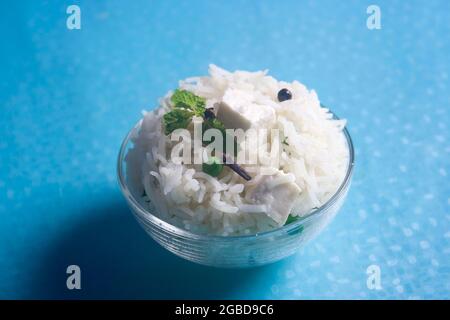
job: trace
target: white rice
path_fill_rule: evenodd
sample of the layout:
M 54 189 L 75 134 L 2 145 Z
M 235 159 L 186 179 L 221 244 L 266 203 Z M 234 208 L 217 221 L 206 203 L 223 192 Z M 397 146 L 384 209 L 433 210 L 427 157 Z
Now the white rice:
M 264 167 L 259 163 L 253 166 L 242 165 L 252 176 L 251 181 L 246 181 L 230 170 L 224 170 L 217 179 L 203 172 L 200 165 L 183 164 L 168 157 L 175 143 L 165 136 L 161 123 L 162 116 L 172 108 L 170 100 L 171 92 L 161 99 L 159 107 L 151 112 L 144 112 L 140 130 L 132 138 L 134 145 L 129 151 L 126 157 L 128 182 L 134 195 L 142 200 L 142 204 L 149 206 L 149 211 L 170 223 L 197 233 L 225 235 L 236 235 L 256 233 L 280 227 L 267 213 L 268 208 L 263 204 L 250 203 L 246 195 L 247 187 L 258 182 L 261 177 L 261 173 L 268 174 L 272 171 L 280 170 L 288 175 L 272 180 L 270 187 L 293 181 L 301 189 L 301 193 L 291 213 L 292 216 L 303 216 L 325 203 L 337 190 L 344 178 L 348 162 L 349 152 L 342 130 L 345 125 L 345 120 L 334 120 L 331 113 L 326 109 L 321 107 L 317 94 L 297 81 L 290 83 L 279 81 L 267 75 L 267 71 L 249 72 L 243 71 L 229 72 L 214 65 L 210 65 L 209 76 L 189 78 L 180 82 L 180 88 L 190 91 L 207 99 L 207 107 L 221 100 L 225 94 L 238 90 L 249 95 L 254 104 L 271 107 L 276 115 L 263 125 L 267 129 L 279 129 L 287 139 L 288 145 L 284 145 L 279 163 L 275 166 Z M 277 99 L 277 92 L 284 87 L 292 91 L 293 99 L 281 103 Z M 142 196 L 144 189 L 147 196 Z

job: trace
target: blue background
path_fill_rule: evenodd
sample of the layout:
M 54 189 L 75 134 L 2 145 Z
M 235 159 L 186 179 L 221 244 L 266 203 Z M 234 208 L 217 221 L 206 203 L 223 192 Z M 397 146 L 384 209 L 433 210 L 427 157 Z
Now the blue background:
M 449 174 L 450 42 L 449 1 L 374 1 L 382 10 L 382 30 L 369 30 L 366 25 L 368 1 L 9 1 L 0 12 L 0 298 L 360 298 L 450 298 L 450 201 Z M 278 79 L 300 81 L 317 91 L 323 103 L 349 122 L 349 129 L 356 147 L 356 169 L 352 187 L 344 207 L 329 228 L 297 255 L 269 266 L 246 270 L 224 270 L 198 266 L 175 257 L 155 244 L 135 222 L 120 193 L 116 180 L 116 157 L 122 138 L 140 117 L 140 110 L 156 107 L 158 98 L 177 85 L 177 80 L 206 73 L 209 62 L 229 69 L 268 70 Z M 82 271 L 82 291 L 66 290 L 66 266 L 78 264 Z M 66 7 L 71 4 L 80 5 L 82 15 L 82 30 L 67 30 L 66 25 Z M 382 290 L 368 290 L 366 268 L 373 264 L 380 266 Z

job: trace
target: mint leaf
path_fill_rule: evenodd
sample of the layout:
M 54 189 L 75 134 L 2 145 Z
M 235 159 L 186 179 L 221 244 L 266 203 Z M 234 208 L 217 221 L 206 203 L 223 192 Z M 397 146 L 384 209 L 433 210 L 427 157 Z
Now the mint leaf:
M 301 225 L 297 227 L 299 228 L 294 229 L 289 231 L 288 234 L 293 235 L 297 234 L 301 234 L 304 230 L 304 225 Z M 301 218 L 297 216 L 295 217 L 294 217 L 291 215 L 289 215 L 287 220 L 285 224 L 286 225 L 293 223 L 299 220 Z
M 174 130 L 182 128 L 187 128 L 191 121 L 194 115 L 203 117 L 205 111 L 206 99 L 198 96 L 188 91 L 184 90 L 176 89 L 171 98 L 174 108 L 163 116 L 163 123 L 165 130 L 165 134 L 167 135 L 173 132 Z
M 285 224 L 286 225 L 291 223 L 294 222 L 300 218 L 297 216 L 295 217 L 291 215 L 289 215 Z
M 202 164 L 202 169 L 203 171 L 211 176 L 215 177 L 219 176 L 223 169 L 223 165 L 220 159 L 216 157 L 211 157 L 207 162 Z
M 191 121 L 194 114 L 193 111 L 181 108 L 176 108 L 171 111 L 163 115 L 163 123 L 165 130 L 165 134 L 167 135 L 171 134 L 174 130 L 183 128 L 187 128 Z
M 184 90 L 176 89 L 171 98 L 172 103 L 174 104 L 175 108 L 181 108 L 188 109 L 194 111 L 195 115 L 199 116 L 203 116 L 204 110 L 205 112 L 206 99 L 198 96 L 188 91 Z
M 208 119 L 203 122 L 203 129 L 205 130 L 213 128 L 220 130 L 224 135 L 225 133 L 225 127 L 222 122 L 217 119 L 218 118 L 214 118 L 212 119 Z

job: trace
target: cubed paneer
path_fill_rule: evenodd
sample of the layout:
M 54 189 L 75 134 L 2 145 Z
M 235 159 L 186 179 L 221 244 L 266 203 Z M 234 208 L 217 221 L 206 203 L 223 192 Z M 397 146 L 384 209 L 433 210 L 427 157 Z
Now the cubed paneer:
M 228 89 L 225 93 L 221 102 L 220 102 L 215 105 L 216 117 L 224 124 L 226 128 L 233 129 L 241 129 L 246 130 L 252 127 L 268 127 L 268 124 L 274 121 L 275 117 L 275 112 L 272 107 L 255 103 L 253 95 L 238 89 Z
M 246 196 L 245 198 L 255 204 L 262 204 L 266 205 L 267 211 L 267 215 L 273 219 L 280 226 L 284 225 L 302 190 L 295 183 L 295 177 L 291 174 L 286 174 L 278 169 L 278 172 L 273 175 L 264 176 L 254 185 L 250 186 L 246 192 Z

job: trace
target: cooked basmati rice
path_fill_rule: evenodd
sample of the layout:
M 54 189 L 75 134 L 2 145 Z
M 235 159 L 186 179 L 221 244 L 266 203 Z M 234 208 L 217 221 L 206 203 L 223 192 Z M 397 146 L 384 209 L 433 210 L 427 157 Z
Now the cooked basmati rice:
M 249 72 L 243 71 L 229 72 L 214 65 L 210 65 L 209 76 L 189 78 L 180 82 L 180 87 L 206 99 L 207 108 L 212 106 L 223 99 L 224 95 L 240 92 L 247 102 L 269 108 L 276 115 L 262 120 L 261 126 L 267 129 L 279 129 L 287 140 L 282 149 L 279 163 L 268 166 L 259 162 L 254 165 L 241 165 L 253 177 L 248 182 L 230 170 L 224 170 L 217 179 L 203 172 L 200 164 L 185 164 L 169 157 L 175 144 L 164 132 L 161 117 L 172 108 L 170 99 L 172 91 L 161 99 L 159 107 L 151 112 L 143 112 L 140 128 L 132 138 L 134 145 L 127 153 L 127 176 L 131 191 L 147 207 L 151 213 L 170 223 L 193 232 L 220 235 L 239 235 L 263 232 L 283 225 L 271 218 L 268 205 L 252 202 L 247 191 L 260 181 L 264 175 L 272 175 L 278 172 L 286 173 L 268 182 L 269 189 L 288 183 L 294 183 L 301 191 L 294 204 L 290 215 L 302 217 L 324 204 L 337 190 L 344 178 L 349 158 L 349 152 L 342 130 L 345 125 L 345 120 L 335 120 L 327 109 L 322 107 L 316 94 L 297 81 L 290 83 L 279 81 L 267 75 L 267 71 Z M 292 99 L 280 103 L 277 99 L 277 92 L 283 88 L 288 88 L 292 93 Z

